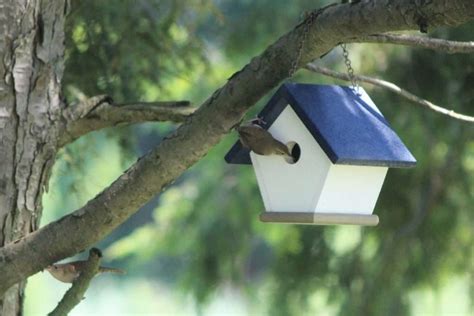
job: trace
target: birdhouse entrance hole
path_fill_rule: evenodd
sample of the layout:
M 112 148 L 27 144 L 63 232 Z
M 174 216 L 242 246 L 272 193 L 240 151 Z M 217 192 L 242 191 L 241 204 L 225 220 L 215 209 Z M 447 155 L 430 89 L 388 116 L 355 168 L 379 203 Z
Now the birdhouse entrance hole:
M 291 164 L 297 163 L 301 156 L 301 149 L 298 143 L 291 141 L 286 144 L 289 149 L 290 152 L 292 157 L 293 157 L 293 161 L 289 160 L 286 161 Z

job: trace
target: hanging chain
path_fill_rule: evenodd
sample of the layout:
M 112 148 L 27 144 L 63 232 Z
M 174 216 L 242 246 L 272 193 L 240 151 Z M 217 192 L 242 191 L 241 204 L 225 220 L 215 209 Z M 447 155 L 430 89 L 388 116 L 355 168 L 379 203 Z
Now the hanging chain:
M 354 70 L 352 67 L 351 62 L 349 58 L 349 54 L 345 43 L 340 44 L 340 45 L 343 51 L 344 62 L 346 66 L 348 76 L 351 82 L 352 88 L 359 96 L 360 94 L 359 89 L 360 87 L 358 83 L 358 81 L 354 74 Z
M 296 57 L 293 61 L 291 65 L 291 67 L 289 71 L 289 77 L 292 77 L 297 70 L 298 69 L 298 65 L 301 59 L 302 52 L 309 32 L 309 29 L 316 19 L 318 15 L 322 12 L 321 8 L 320 10 L 314 11 L 311 12 L 306 14 L 304 20 L 300 23 L 303 24 L 303 32 L 301 36 L 301 39 L 298 44 Z

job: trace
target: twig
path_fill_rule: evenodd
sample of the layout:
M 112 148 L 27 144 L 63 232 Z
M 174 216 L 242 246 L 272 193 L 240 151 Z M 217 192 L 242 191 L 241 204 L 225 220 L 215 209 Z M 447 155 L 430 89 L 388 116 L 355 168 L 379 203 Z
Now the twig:
M 467 122 L 474 123 L 474 117 L 458 113 L 452 110 L 447 109 L 434 104 L 431 102 L 421 98 L 401 88 L 393 83 L 380 79 L 366 76 L 356 75 L 355 77 L 358 81 L 367 83 L 387 89 L 395 93 L 400 95 L 409 100 L 417 104 L 427 108 L 436 112 L 447 116 L 451 118 Z M 335 71 L 309 63 L 304 67 L 308 70 L 341 80 L 350 81 L 349 75 Z
M 100 260 L 102 255 L 100 250 L 96 248 L 92 248 L 89 252 L 89 257 L 85 265 L 84 269 L 79 276 L 73 283 L 56 307 L 52 312 L 47 315 L 52 316 L 59 316 L 66 315 L 77 305 L 83 300 L 85 293 L 89 286 L 91 280 L 99 271 Z
M 107 96 L 96 96 L 88 99 L 67 110 L 65 117 L 67 122 L 66 131 L 61 137 L 59 144 L 63 146 L 88 133 L 108 127 L 116 126 L 120 124 L 130 124 L 144 122 L 156 122 L 161 121 L 182 122 L 194 112 L 196 108 L 190 106 L 189 101 L 171 101 L 149 102 L 139 102 L 120 104 L 114 104 L 111 98 Z
M 411 47 L 425 48 L 444 52 L 449 54 L 462 53 L 474 53 L 474 41 L 463 42 L 459 41 L 455 41 L 433 38 L 413 35 L 401 34 L 392 34 L 389 33 L 385 34 L 376 34 L 347 40 L 348 43 L 386 43 L 410 46 Z

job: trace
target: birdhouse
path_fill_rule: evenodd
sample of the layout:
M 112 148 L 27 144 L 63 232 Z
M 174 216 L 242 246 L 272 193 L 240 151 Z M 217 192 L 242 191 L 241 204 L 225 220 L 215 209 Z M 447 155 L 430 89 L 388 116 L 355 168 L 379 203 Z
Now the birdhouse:
M 264 156 L 256 154 L 245 148 L 239 140 L 226 155 L 225 160 L 231 164 L 253 164 L 265 209 L 259 218 L 264 222 L 271 222 L 326 225 L 337 224 L 377 225 L 379 220 L 373 211 L 384 181 L 388 168 L 403 168 L 415 166 L 416 160 L 391 128 L 377 107 L 362 88 L 356 93 L 349 87 L 341 86 L 286 83 L 282 85 L 258 116 L 265 122 L 262 126 L 277 140 L 289 147 L 294 161 L 288 161 L 277 155 Z

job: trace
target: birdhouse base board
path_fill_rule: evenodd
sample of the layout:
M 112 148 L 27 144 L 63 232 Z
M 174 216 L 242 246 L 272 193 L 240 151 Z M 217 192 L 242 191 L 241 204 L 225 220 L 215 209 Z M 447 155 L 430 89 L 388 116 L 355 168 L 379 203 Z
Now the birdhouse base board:
M 265 222 L 297 224 L 320 225 L 352 225 L 375 226 L 378 224 L 379 220 L 378 216 L 373 214 L 366 215 L 362 214 L 327 213 L 297 212 L 275 212 L 267 211 L 260 214 L 260 221 Z

